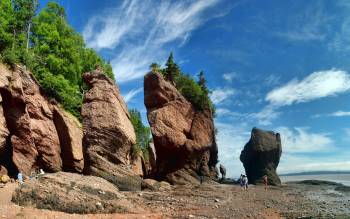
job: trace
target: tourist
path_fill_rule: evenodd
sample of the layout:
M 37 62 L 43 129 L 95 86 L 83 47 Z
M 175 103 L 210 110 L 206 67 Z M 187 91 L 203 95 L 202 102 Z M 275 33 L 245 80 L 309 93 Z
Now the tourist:
M 267 190 L 268 183 L 268 179 L 266 174 L 265 176 L 264 174 L 263 179 L 265 191 Z
M 18 182 L 21 184 L 23 184 L 23 175 L 20 171 L 17 176 Z
M 243 186 L 245 191 L 248 191 L 248 179 L 246 175 L 243 175 Z
M 239 180 L 240 185 L 242 190 L 244 190 L 244 189 L 243 186 L 244 188 L 243 177 L 244 176 L 242 173 Z

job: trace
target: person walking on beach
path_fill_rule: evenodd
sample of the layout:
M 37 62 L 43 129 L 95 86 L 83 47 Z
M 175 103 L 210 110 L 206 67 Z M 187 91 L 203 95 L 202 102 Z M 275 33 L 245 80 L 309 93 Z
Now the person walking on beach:
M 246 175 L 243 175 L 243 182 L 244 190 L 247 191 L 248 191 L 248 179 Z
M 264 175 L 263 178 L 264 186 L 266 192 L 268 185 L 268 179 L 267 175 Z
M 240 185 L 242 190 L 244 190 L 243 185 L 244 187 L 243 178 L 243 174 L 241 174 L 239 181 Z

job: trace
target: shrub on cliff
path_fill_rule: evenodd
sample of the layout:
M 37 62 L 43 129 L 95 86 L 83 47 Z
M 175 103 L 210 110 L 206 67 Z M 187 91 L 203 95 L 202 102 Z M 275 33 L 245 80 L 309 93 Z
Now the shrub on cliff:
M 80 108 L 85 87 L 80 74 L 93 70 L 98 65 L 102 68 L 106 75 L 113 79 L 112 67 L 93 50 L 86 47 L 82 37 L 68 24 L 64 8 L 53 2 L 49 2 L 47 6 L 40 11 L 40 13 L 36 13 L 38 4 L 36 0 L 2 0 L 0 3 L 0 55 L 1 61 L 11 65 L 21 63 L 25 65 L 32 71 L 44 90 L 48 93 L 49 96 L 58 100 L 66 109 L 76 116 L 80 117 Z

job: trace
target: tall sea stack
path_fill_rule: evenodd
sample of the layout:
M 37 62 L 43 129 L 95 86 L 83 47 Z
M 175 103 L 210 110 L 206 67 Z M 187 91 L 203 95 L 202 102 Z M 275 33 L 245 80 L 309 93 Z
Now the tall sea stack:
M 249 183 L 255 184 L 262 183 L 262 179 L 264 175 L 267 175 L 269 184 L 274 185 L 280 185 L 281 183 L 280 179 L 276 172 L 276 169 L 279 163 L 282 152 L 282 147 L 281 143 L 280 134 L 255 128 L 254 127 L 251 133 L 251 138 L 245 146 L 241 153 L 240 158 L 244 166 L 248 179 Z

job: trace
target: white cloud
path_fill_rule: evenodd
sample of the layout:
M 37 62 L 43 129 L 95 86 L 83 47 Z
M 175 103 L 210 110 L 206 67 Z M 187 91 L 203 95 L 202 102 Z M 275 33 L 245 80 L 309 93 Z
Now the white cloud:
M 163 61 L 169 52 L 166 48 L 168 44 L 177 40 L 181 40 L 180 45 L 185 43 L 190 37 L 192 31 L 209 19 L 217 16 L 209 13 L 204 13 L 210 8 L 218 3 L 221 0 L 193 1 L 170 1 L 130 0 L 124 0 L 120 6 L 105 12 L 101 15 L 96 15 L 90 18 L 84 29 L 83 34 L 88 46 L 98 49 L 111 49 L 116 54 L 111 62 L 117 81 L 121 83 L 142 77 L 148 70 L 150 63 Z
M 344 157 L 318 157 L 316 160 L 315 157 L 309 156 L 298 156 L 286 154 L 282 154 L 281 160 L 277 170 L 279 174 L 286 173 L 304 172 L 309 171 L 350 171 L 350 161 Z
M 228 98 L 234 95 L 235 94 L 235 90 L 231 88 L 217 88 L 211 91 L 213 92 L 210 95 L 210 97 L 214 104 L 218 104 L 222 102 Z
M 235 77 L 236 77 L 236 73 L 232 72 L 234 73 L 226 73 L 222 75 L 222 78 L 228 82 L 230 82 L 230 84 Z
M 270 105 L 268 105 L 264 107 L 260 112 L 254 113 L 249 114 L 248 118 L 257 120 L 259 125 L 265 125 L 263 126 L 270 125 L 271 125 L 272 120 L 273 120 L 279 117 L 282 113 L 277 111 L 275 107 Z
M 215 124 L 219 131 L 217 137 L 217 141 L 219 152 L 219 158 L 220 162 L 226 167 L 227 171 L 227 177 L 239 177 L 240 173 L 244 173 L 244 169 L 242 164 L 239 158 L 241 151 L 246 143 L 247 143 L 250 137 L 250 132 L 245 131 L 247 128 L 241 125 L 233 125 L 225 123 L 216 122 Z
M 235 112 L 225 108 L 217 108 L 215 112 L 218 117 L 225 117 L 227 116 L 235 118 L 243 118 L 247 116 L 243 113 Z
M 123 96 L 126 103 L 130 102 L 135 96 L 141 92 L 142 92 L 143 88 L 139 88 L 137 89 L 133 89 L 129 91 L 129 92 L 124 95 Z
M 276 106 L 282 106 L 291 105 L 295 103 L 307 102 L 321 98 L 329 96 L 333 96 L 347 91 L 350 89 L 350 75 L 345 71 L 333 69 L 330 70 L 314 72 L 299 82 L 296 78 L 283 86 L 275 89 L 269 92 L 266 97 L 265 100 Z
M 274 75 L 270 75 L 266 77 L 264 81 L 266 85 L 270 86 L 274 86 L 280 83 L 280 81 L 281 77 L 279 76 Z
M 350 116 L 350 112 L 349 111 L 345 112 L 347 111 L 337 111 L 329 115 L 336 117 Z
M 276 129 L 281 135 L 282 146 L 285 153 L 303 153 L 320 152 L 324 152 L 333 149 L 333 140 L 330 138 L 328 133 L 315 133 L 309 132 L 307 128 L 298 128 L 290 129 L 286 127 L 280 127 Z

